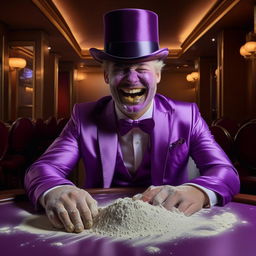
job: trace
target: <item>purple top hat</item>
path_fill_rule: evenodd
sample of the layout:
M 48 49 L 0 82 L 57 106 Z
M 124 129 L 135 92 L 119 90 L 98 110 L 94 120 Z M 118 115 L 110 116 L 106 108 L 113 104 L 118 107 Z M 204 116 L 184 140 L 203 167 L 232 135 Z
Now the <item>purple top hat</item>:
M 90 53 L 94 59 L 100 62 L 107 60 L 117 62 L 130 62 L 132 63 L 166 58 L 168 54 L 168 48 L 159 49 L 158 22 L 158 18 L 157 14 L 149 10 L 137 9 L 118 9 L 106 13 L 104 17 L 105 39 L 105 43 L 104 52 L 95 48 L 90 48 Z

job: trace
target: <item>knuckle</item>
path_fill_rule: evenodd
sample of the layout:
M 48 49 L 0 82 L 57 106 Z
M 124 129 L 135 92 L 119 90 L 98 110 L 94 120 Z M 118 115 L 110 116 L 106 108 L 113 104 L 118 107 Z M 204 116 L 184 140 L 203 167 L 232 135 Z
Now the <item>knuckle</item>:
M 62 193 L 59 197 L 59 201 L 61 202 L 65 202 L 68 198 L 67 194 L 66 193 Z
M 63 218 L 67 218 L 68 216 L 68 214 L 66 210 L 58 210 L 58 214 L 63 220 Z
M 78 190 L 75 189 L 71 191 L 68 193 L 69 198 L 76 199 L 80 198 L 80 194 Z
M 68 213 L 71 218 L 75 218 L 78 217 L 79 213 L 78 215 L 78 210 L 74 209 L 70 210 L 69 209 Z

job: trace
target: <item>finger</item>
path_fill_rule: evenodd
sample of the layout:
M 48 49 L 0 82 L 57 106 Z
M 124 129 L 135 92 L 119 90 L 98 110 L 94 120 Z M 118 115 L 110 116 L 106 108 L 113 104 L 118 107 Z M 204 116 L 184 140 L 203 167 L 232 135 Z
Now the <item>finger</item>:
M 92 217 L 95 218 L 98 214 L 98 210 L 97 201 L 95 200 L 88 194 L 87 198 L 86 196 L 86 201 L 89 208 L 91 212 Z
M 87 229 L 91 228 L 93 223 L 92 219 L 92 215 L 90 210 L 87 204 L 84 199 L 84 201 L 77 204 L 77 207 L 80 213 L 81 218 L 85 229 Z
M 84 230 L 84 226 L 78 210 L 75 206 L 74 208 L 68 210 L 68 214 L 72 223 L 73 223 L 74 227 L 74 232 L 79 233 L 83 231 Z
M 56 212 L 58 217 L 64 226 L 66 231 L 69 232 L 73 232 L 74 230 L 74 226 L 70 219 L 69 215 L 67 211 L 64 207 L 65 206 L 61 206 L 61 207 L 56 208 Z
M 54 227 L 60 229 L 64 227 L 64 226 L 61 222 L 58 217 L 54 212 L 55 211 L 50 210 L 46 210 L 46 214 L 49 220 Z
M 190 202 L 186 201 L 182 201 L 178 206 L 178 210 L 181 212 L 185 213 L 185 211 L 193 204 Z
M 87 191 L 86 194 L 87 192 L 86 201 L 88 206 L 91 211 L 92 215 L 93 218 L 97 216 L 98 214 L 98 203 Z
M 200 205 L 196 204 L 191 204 L 184 212 L 185 215 L 188 216 L 189 216 L 202 209 L 202 207 Z
M 140 200 L 144 201 L 145 202 L 152 202 L 153 198 L 157 195 L 162 188 L 163 187 L 154 187 L 156 188 L 151 188 L 142 193 L 142 196 Z
M 74 200 L 71 200 L 68 198 L 67 197 L 63 203 L 63 204 L 68 213 L 69 217 L 69 218 L 74 226 L 74 230 L 73 231 L 78 233 L 83 231 L 84 230 L 84 226 L 82 220 L 80 216 L 80 214 L 75 203 L 74 204 Z
M 160 193 L 156 194 L 152 201 L 153 205 L 159 205 L 164 203 L 168 197 L 172 195 L 175 191 L 175 188 L 171 186 L 165 186 L 158 192 Z
M 174 194 L 169 195 L 165 202 L 162 205 L 168 210 L 172 210 L 175 206 L 179 205 L 179 204 L 181 200 L 180 196 L 176 193 L 172 193 Z

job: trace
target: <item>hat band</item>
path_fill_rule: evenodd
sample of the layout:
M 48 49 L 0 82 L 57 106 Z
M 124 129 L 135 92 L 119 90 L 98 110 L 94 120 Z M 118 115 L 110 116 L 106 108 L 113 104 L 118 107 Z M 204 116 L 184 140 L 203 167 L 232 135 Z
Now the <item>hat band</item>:
M 149 55 L 158 50 L 159 50 L 159 47 L 158 42 L 144 41 L 140 41 L 136 42 L 110 42 L 106 44 L 105 45 L 105 52 L 111 55 L 112 55 L 125 58 L 135 58 L 143 56 Z

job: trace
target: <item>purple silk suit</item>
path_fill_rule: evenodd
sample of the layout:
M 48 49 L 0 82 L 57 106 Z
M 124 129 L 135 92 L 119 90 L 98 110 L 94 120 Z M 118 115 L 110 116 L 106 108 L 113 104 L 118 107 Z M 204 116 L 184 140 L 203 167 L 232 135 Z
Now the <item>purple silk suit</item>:
M 194 183 L 205 187 L 217 193 L 220 206 L 228 203 L 239 190 L 239 178 L 237 172 L 224 152 L 214 140 L 205 122 L 200 115 L 196 104 L 175 101 L 158 94 L 155 97 L 153 115 L 155 126 L 151 138 L 151 177 L 152 185 L 162 185 L 167 184 L 176 186 L 188 182 Z M 48 149 L 28 170 L 25 177 L 25 186 L 31 200 L 36 204 L 42 193 L 54 186 L 64 184 L 73 184 L 67 178 L 81 156 L 84 162 L 86 173 L 85 188 L 99 187 L 110 188 L 114 174 L 118 145 L 118 138 L 114 103 L 111 97 L 107 96 L 96 102 L 76 104 L 71 118 L 61 134 Z M 200 172 L 200 176 L 188 181 L 187 163 L 189 156 L 193 158 Z

